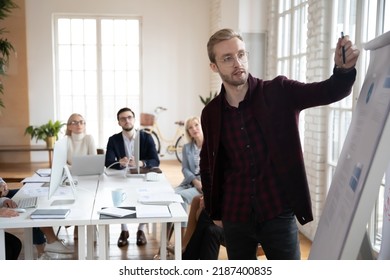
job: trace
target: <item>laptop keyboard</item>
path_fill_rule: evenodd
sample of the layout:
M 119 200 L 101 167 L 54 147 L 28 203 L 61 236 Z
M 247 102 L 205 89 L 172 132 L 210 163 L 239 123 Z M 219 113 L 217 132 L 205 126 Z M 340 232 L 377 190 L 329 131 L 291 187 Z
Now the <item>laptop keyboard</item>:
M 19 209 L 20 208 L 35 208 L 37 207 L 37 203 L 38 197 L 34 196 L 32 197 L 28 197 L 20 199 L 17 203 Z

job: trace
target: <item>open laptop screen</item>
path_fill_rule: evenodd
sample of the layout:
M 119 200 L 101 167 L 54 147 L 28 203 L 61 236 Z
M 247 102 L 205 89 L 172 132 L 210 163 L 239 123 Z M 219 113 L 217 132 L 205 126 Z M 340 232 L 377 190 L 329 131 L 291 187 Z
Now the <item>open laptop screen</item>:
M 105 155 L 101 154 L 96 155 L 74 156 L 72 160 L 72 164 L 71 171 L 72 175 L 76 176 L 91 175 L 99 175 L 103 173 L 104 169 Z

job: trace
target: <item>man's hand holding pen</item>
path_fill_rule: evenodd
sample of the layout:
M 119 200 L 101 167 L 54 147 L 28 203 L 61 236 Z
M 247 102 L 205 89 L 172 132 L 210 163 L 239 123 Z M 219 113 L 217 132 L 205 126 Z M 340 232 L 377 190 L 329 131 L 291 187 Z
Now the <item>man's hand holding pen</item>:
M 135 165 L 135 161 L 133 156 L 129 157 L 130 158 L 124 157 L 119 160 L 119 162 L 121 167 L 127 167 L 125 166 L 134 167 Z
M 359 49 L 354 45 L 352 43 L 350 40 L 348 35 L 344 36 L 342 35 L 338 40 L 335 52 L 334 59 L 335 64 L 337 68 L 350 69 L 354 67 L 355 67 L 358 58 L 360 53 Z

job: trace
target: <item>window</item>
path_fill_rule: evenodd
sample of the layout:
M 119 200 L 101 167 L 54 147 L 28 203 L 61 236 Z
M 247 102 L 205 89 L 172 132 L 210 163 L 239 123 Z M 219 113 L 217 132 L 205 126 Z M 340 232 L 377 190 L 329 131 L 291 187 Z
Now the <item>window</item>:
M 87 133 L 92 134 L 98 147 L 105 147 L 109 137 L 120 130 L 117 125 L 116 114 L 121 107 L 129 107 L 138 114 L 140 106 L 140 95 L 141 87 L 140 74 L 141 68 L 140 61 L 140 18 L 109 17 L 69 16 L 56 15 L 54 19 L 55 81 L 56 113 L 58 119 L 66 122 L 71 113 L 81 113 L 86 120 L 87 124 Z
M 282 44 L 278 44 L 278 66 L 277 70 L 279 74 L 283 74 L 292 79 L 298 80 L 302 82 L 306 82 L 306 51 L 307 29 L 307 8 L 308 6 L 307 1 L 297 1 L 295 6 L 290 7 L 291 2 L 289 1 L 279 0 L 279 29 L 278 33 L 279 35 L 278 42 L 283 42 Z
M 341 151 L 352 117 L 354 90 L 352 94 L 338 102 L 334 103 L 329 106 L 328 125 L 328 138 L 329 136 L 328 145 L 328 171 L 327 175 L 329 188 L 334 173 L 335 171 L 339 155 Z M 331 53 L 334 53 L 337 40 L 341 35 L 342 30 L 346 34 L 350 36 L 351 40 L 356 43 L 355 37 L 356 25 L 356 0 L 337 0 L 334 1 L 333 16 L 334 27 L 333 28 L 333 39 Z M 330 69 L 333 69 L 334 65 L 333 59 L 329 64 Z

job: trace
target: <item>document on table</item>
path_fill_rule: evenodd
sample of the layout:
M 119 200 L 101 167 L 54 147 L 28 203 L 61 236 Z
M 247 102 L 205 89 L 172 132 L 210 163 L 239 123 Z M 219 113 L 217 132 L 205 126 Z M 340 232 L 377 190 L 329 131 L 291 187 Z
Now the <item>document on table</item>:
M 36 171 L 34 172 L 37 174 L 41 177 L 50 177 L 51 175 L 51 170 L 50 168 L 47 168 L 43 169 L 39 169 Z
M 31 219 L 65 219 L 69 214 L 71 210 L 69 209 L 55 209 L 49 208 L 51 209 L 37 209 L 32 213 L 31 214 Z
M 171 214 L 167 205 L 148 205 L 138 204 L 136 207 L 136 214 L 137 218 L 147 218 L 166 217 L 171 217 Z
M 182 199 L 181 195 L 174 193 L 151 193 L 149 194 L 144 194 L 139 197 L 138 201 L 143 204 L 156 205 L 167 205 L 171 203 L 183 203 L 183 199 Z
M 124 217 L 135 213 L 137 211 L 116 207 L 109 207 L 99 210 L 98 213 L 101 214 L 116 217 Z
M 22 180 L 22 183 L 49 183 L 50 181 L 50 176 L 39 176 L 39 175 L 35 173 L 33 176 L 27 177 L 26 178 Z
M 24 193 L 25 194 L 29 196 L 48 196 L 48 188 L 42 186 L 46 183 L 25 183 L 23 189 L 22 189 Z

